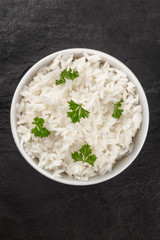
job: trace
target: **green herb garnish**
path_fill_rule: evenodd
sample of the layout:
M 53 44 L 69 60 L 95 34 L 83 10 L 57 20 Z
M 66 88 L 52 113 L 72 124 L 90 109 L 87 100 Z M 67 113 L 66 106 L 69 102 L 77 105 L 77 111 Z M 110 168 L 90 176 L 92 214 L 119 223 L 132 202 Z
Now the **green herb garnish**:
M 83 145 L 81 149 L 80 148 L 79 152 L 76 152 L 72 153 L 72 158 L 74 161 L 75 162 L 79 161 L 86 162 L 93 166 L 94 166 L 94 162 L 95 162 L 97 158 L 96 155 L 92 154 L 91 156 L 92 151 L 91 148 L 91 146 L 87 144 L 85 145 Z
M 67 103 L 69 104 L 71 110 L 73 111 L 71 112 L 67 112 L 67 117 L 70 117 L 72 121 L 72 123 L 80 122 L 80 118 L 88 118 L 90 112 L 86 110 L 83 107 L 82 109 L 82 104 L 78 105 L 80 104 L 76 104 L 72 99 L 71 101 Z
M 113 112 L 112 117 L 119 119 L 122 114 L 123 110 L 118 108 L 121 107 L 121 103 L 123 102 L 123 99 L 120 99 L 120 101 L 118 103 L 114 104 L 114 114 Z
M 74 80 L 75 78 L 79 77 L 79 75 L 78 71 L 73 71 L 71 70 L 73 69 L 69 68 L 68 72 L 67 69 L 65 69 L 61 72 L 60 77 L 60 79 L 58 80 L 56 80 L 56 85 L 58 85 L 62 84 L 66 82 L 66 79 Z
M 35 137 L 39 137 L 44 138 L 42 137 L 47 137 L 51 134 L 49 130 L 44 127 L 43 128 L 44 120 L 45 119 L 41 118 L 36 117 L 35 119 L 34 117 L 34 122 L 31 123 L 36 125 L 36 127 L 31 130 L 31 133 L 33 133 Z

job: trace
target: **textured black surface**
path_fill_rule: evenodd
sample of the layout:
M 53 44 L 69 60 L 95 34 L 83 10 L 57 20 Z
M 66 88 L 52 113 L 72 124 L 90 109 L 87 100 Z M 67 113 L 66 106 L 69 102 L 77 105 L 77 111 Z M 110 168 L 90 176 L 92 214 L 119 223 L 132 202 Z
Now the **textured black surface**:
M 0 239 L 15 240 L 23 239 L 32 240 L 40 239 L 67 240 L 109 240 L 160 240 L 160 234 L 160 65 L 160 1 L 120 0 L 93 1 L 35 0 L 24 1 L 16 0 L 0 0 L 0 132 Z M 118 58 L 133 70 L 143 86 L 148 98 L 150 109 L 150 125 L 148 137 L 141 153 L 130 167 L 117 177 L 104 183 L 88 187 L 73 187 L 57 183 L 46 178 L 34 170 L 22 157 L 18 151 L 11 135 L 9 117 L 10 106 L 13 94 L 22 76 L 32 65 L 45 56 L 55 51 L 74 47 L 86 47 L 101 50 Z

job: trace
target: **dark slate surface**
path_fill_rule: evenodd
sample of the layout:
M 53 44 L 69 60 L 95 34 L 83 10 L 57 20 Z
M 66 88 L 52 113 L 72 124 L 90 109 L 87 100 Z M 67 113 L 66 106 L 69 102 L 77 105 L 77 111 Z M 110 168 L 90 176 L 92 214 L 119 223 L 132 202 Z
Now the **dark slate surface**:
M 160 66 L 160 27 L 160 1 L 126 0 L 89 1 L 39 0 L 22 1 L 18 0 L 0 0 L 0 128 L 1 132 L 0 139 L 0 239 L 15 240 L 25 239 L 30 240 L 42 239 L 65 240 L 109 240 L 160 240 L 160 234 Z M 114 56 L 121 60 L 136 74 L 145 90 L 148 98 L 150 109 L 150 126 L 147 140 L 140 154 L 131 166 L 116 178 L 101 184 L 88 187 L 77 187 L 60 184 L 46 178 L 34 170 L 23 158 L 18 151 L 13 140 L 10 129 L 9 111 L 13 94 L 21 78 L 30 67 L 43 57 L 58 50 L 73 47 L 83 47 L 101 50 Z

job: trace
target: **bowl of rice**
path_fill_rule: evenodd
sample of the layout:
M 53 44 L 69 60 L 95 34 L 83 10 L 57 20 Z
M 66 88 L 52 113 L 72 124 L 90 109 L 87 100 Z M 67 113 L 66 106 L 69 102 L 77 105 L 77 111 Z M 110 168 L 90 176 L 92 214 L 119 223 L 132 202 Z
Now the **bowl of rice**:
M 54 53 L 44 58 L 31 67 L 21 80 L 14 94 L 11 106 L 10 118 L 12 134 L 18 149 L 26 161 L 39 172 L 50 179 L 63 183 L 73 185 L 90 185 L 106 181 L 114 177 L 123 171 L 135 160 L 141 149 L 145 141 L 147 135 L 149 123 L 149 109 L 145 93 L 140 83 L 134 74 L 121 62 L 115 58 L 105 53 L 96 50 L 76 48 L 64 50 Z

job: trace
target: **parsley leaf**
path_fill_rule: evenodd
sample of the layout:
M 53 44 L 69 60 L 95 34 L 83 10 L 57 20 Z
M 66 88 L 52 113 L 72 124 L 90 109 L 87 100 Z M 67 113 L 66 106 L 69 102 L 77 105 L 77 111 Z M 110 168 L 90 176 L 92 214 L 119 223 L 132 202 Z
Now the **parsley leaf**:
M 83 155 L 81 153 L 75 152 L 73 153 L 72 154 L 72 159 L 74 159 L 74 162 L 79 161 L 83 161 Z
M 120 99 L 120 101 L 118 103 L 114 104 L 114 114 L 113 112 L 112 117 L 119 119 L 122 114 L 123 110 L 118 108 L 121 107 L 121 103 L 123 102 L 123 99 Z
M 83 107 L 82 109 L 82 104 L 78 105 L 80 104 L 77 104 L 72 100 L 68 102 L 69 105 L 71 110 L 73 111 L 71 112 L 67 112 L 67 117 L 70 117 L 72 121 L 72 123 L 80 122 L 80 118 L 88 118 L 90 112 L 86 110 Z
M 56 80 L 56 85 L 58 85 L 62 84 L 66 82 L 66 79 L 74 80 L 75 78 L 79 77 L 79 75 L 78 71 L 73 71 L 73 73 L 71 68 L 69 68 L 68 72 L 67 69 L 65 69 L 61 72 L 60 77 L 60 79 L 58 80 Z
M 35 119 L 34 117 L 34 122 L 31 123 L 36 125 L 35 128 L 34 127 L 31 131 L 31 133 L 33 133 L 35 137 L 39 137 L 44 138 L 42 137 L 47 137 L 51 134 L 49 130 L 44 127 L 43 128 L 44 120 L 45 119 L 41 118 L 36 117 Z
M 79 151 L 80 152 L 76 152 L 72 153 L 72 158 L 74 161 L 75 162 L 79 161 L 86 162 L 93 166 L 94 166 L 94 162 L 95 162 L 97 158 L 96 155 L 92 154 L 91 156 L 92 151 L 91 148 L 91 146 L 87 144 L 85 145 L 83 145 Z

